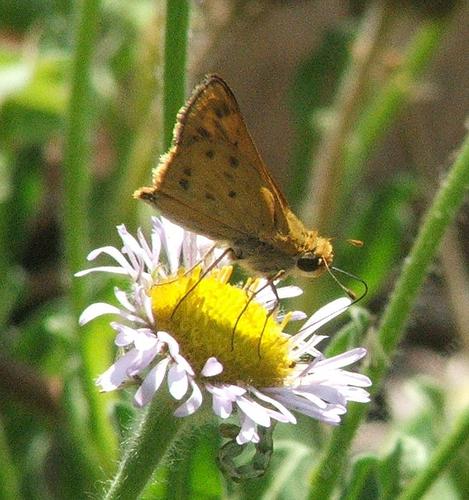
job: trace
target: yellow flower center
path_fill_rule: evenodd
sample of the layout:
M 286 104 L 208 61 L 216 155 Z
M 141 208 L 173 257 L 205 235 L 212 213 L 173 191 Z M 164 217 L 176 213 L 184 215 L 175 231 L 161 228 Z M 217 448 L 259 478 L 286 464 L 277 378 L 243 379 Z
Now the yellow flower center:
M 210 377 L 211 381 L 235 384 L 242 383 L 262 387 L 281 385 L 295 364 L 289 356 L 289 340 L 281 330 L 289 320 L 288 315 L 282 324 L 276 323 L 274 315 L 269 315 L 265 308 L 254 300 L 248 302 L 249 296 L 247 290 L 228 284 L 233 267 L 227 266 L 220 269 L 215 269 L 201 279 L 201 270 L 199 266 L 187 276 L 181 268 L 176 276 L 154 286 L 150 291 L 153 312 L 158 330 L 167 331 L 179 342 L 181 354 L 189 361 L 196 373 L 200 372 L 208 358 L 212 356 L 216 357 L 223 365 L 223 372 L 216 377 Z

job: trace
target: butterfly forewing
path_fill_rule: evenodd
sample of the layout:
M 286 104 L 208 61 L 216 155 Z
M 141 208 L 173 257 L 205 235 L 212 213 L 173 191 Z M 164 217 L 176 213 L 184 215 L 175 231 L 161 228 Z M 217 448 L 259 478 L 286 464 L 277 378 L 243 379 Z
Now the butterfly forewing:
M 233 94 L 223 80 L 213 74 L 195 90 L 187 105 L 179 114 L 174 133 L 173 145 L 168 154 L 163 156 L 154 173 L 153 188 L 143 188 L 136 196 L 148 199 L 149 189 L 153 197 L 151 201 L 164 213 L 171 214 L 174 220 L 197 232 L 201 232 L 214 239 L 233 241 L 255 236 L 268 241 L 274 234 L 288 234 L 290 224 L 285 216 L 291 212 L 283 195 L 269 174 L 250 137 Z M 257 200 L 254 207 L 251 200 Z
M 161 159 L 153 174 L 153 186 L 139 189 L 134 195 L 159 209 L 162 214 L 190 230 L 203 234 L 219 242 L 229 245 L 235 258 L 256 273 L 272 276 L 281 271 L 299 270 L 316 277 L 332 263 L 333 253 L 329 239 L 320 237 L 315 230 L 308 231 L 290 209 L 282 193 L 272 178 L 259 155 L 243 120 L 237 103 L 227 84 L 219 76 L 211 75 L 195 90 L 185 107 L 179 112 L 171 149 Z

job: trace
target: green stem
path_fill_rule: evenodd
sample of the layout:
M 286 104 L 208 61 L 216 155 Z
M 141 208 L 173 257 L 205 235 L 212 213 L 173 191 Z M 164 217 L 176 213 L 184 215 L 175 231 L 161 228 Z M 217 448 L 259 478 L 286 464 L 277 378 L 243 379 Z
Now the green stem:
M 68 112 L 65 135 L 64 160 L 64 178 L 63 217 L 65 256 L 69 272 L 73 273 L 79 270 L 83 264 L 83 260 L 89 250 L 89 235 L 88 206 L 91 183 L 90 176 L 91 141 L 91 128 L 92 124 L 91 107 L 92 96 L 90 80 L 90 75 L 94 43 L 96 38 L 99 15 L 100 1 L 86 0 L 81 2 L 77 13 L 77 17 L 71 75 L 71 83 Z M 77 315 L 85 307 L 88 297 L 85 280 L 72 280 L 71 291 L 72 304 Z
M 170 147 L 172 138 L 172 134 L 177 113 L 184 102 L 186 97 L 186 74 L 187 52 L 189 25 L 189 0 L 167 0 L 166 5 L 165 59 L 164 76 L 164 99 L 163 103 L 164 115 L 164 145 L 166 149 Z
M 387 372 L 392 358 L 403 335 L 405 325 L 411 309 L 426 275 L 429 266 L 438 248 L 446 228 L 452 223 L 459 208 L 462 204 L 469 184 L 469 133 L 462 146 L 461 151 L 434 199 L 425 217 L 411 251 L 405 261 L 393 293 L 383 315 L 377 335 L 378 352 L 371 353 L 375 355 L 365 373 L 373 380 L 372 394 L 377 392 Z M 366 414 L 367 407 L 363 405 L 352 405 L 342 425 L 334 431 L 330 442 L 313 473 L 310 498 L 329 498 L 345 464 L 346 454 L 357 429 Z
M 431 206 L 426 215 L 415 242 L 404 264 L 394 292 L 384 313 L 378 333 L 380 343 L 385 355 L 388 356 L 393 353 L 402 335 L 402 330 L 425 277 L 429 266 L 438 248 L 446 229 L 454 219 L 458 210 L 462 203 L 469 184 L 469 135 L 467 135 L 457 158 L 446 178 L 443 182 Z M 384 369 L 386 363 L 382 363 Z
M 410 44 L 404 57 L 401 66 L 386 85 L 378 93 L 357 123 L 354 139 L 349 142 L 348 149 L 345 153 L 343 186 L 347 186 L 347 193 L 343 193 L 338 214 L 344 214 L 350 207 L 349 202 L 368 158 L 380 139 L 384 135 L 399 113 L 415 93 L 417 82 L 428 65 L 439 46 L 448 24 L 448 18 L 442 18 L 425 21 Z
M 172 443 L 188 418 L 178 418 L 173 415 L 176 403 L 169 394 L 161 390 L 148 406 L 135 430 L 131 432 L 131 438 L 116 475 L 113 479 L 107 492 L 104 497 L 107 500 L 115 499 L 124 500 L 137 498 L 151 478 L 157 466 L 160 465 Z
M 91 85 L 91 68 L 94 45 L 97 35 L 101 2 L 96 0 L 82 0 L 77 10 L 69 102 L 65 134 L 64 165 L 63 227 L 66 267 L 69 275 L 77 271 L 83 266 L 85 257 L 89 250 L 89 223 L 88 218 L 91 181 L 90 177 L 92 144 L 92 128 L 93 122 L 92 109 L 93 95 Z M 89 428 L 95 442 L 96 448 L 102 457 L 102 467 L 111 467 L 113 459 L 113 452 L 116 448 L 114 438 L 107 420 L 106 410 L 101 402 L 93 381 L 97 371 L 89 337 L 91 329 L 83 328 L 77 334 L 81 358 L 81 378 L 89 410 Z M 89 291 L 86 280 L 72 279 L 70 289 L 71 306 L 76 318 L 89 302 Z
M 469 408 L 465 408 L 461 413 L 456 420 L 453 431 L 439 444 L 426 467 L 421 471 L 417 475 L 398 498 L 398 500 L 409 500 L 420 499 L 430 488 L 440 474 L 451 462 L 455 458 L 458 451 L 465 444 L 469 438 Z

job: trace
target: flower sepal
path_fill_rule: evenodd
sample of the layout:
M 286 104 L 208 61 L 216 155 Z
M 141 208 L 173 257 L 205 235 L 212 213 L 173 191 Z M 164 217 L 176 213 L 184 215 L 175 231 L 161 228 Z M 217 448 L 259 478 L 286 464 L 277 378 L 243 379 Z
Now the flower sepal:
M 228 478 L 235 482 L 262 477 L 268 469 L 274 449 L 273 444 L 273 434 L 275 426 L 275 422 L 269 427 L 260 427 L 258 432 L 259 436 L 259 441 L 253 444 L 249 443 L 239 444 L 237 438 L 241 431 L 240 427 L 233 424 L 221 424 L 219 428 L 221 436 L 230 439 L 220 449 L 217 458 L 217 464 L 221 472 Z M 249 461 L 238 465 L 235 459 L 240 456 L 247 446 L 255 446 L 255 451 Z

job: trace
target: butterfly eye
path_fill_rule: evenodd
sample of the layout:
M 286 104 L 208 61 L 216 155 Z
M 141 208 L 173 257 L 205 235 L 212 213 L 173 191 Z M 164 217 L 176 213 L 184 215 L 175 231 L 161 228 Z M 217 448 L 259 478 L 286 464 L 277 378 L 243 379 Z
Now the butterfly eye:
M 297 261 L 297 266 L 301 271 L 308 272 L 312 272 L 317 270 L 321 266 L 323 261 L 322 258 L 313 254 L 309 255 L 300 257 Z

